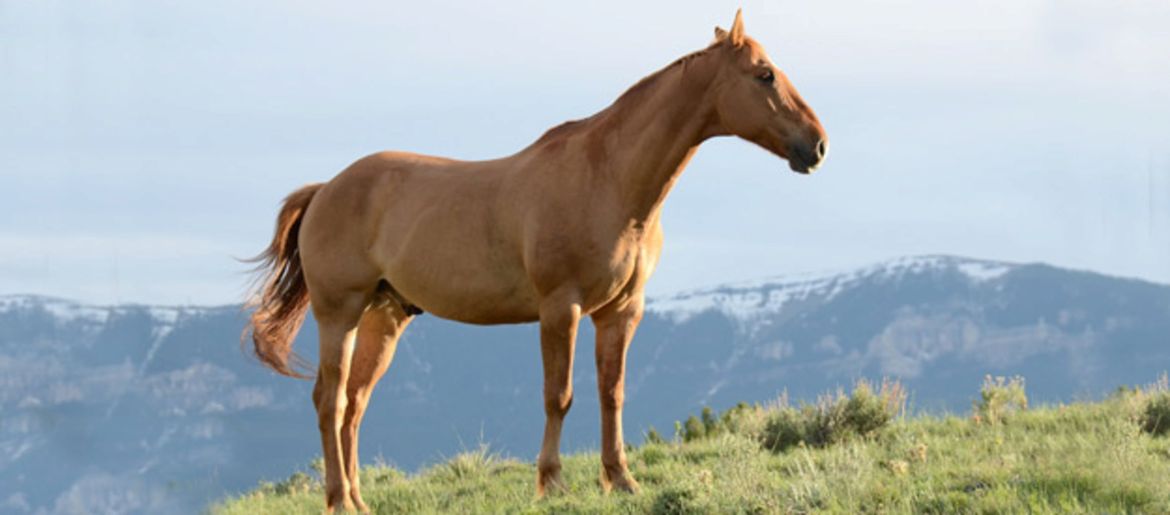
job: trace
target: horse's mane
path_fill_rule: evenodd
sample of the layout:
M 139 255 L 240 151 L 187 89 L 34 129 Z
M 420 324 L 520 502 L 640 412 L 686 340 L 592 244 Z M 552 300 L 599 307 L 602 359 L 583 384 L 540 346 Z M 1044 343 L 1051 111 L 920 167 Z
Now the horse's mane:
M 608 107 L 588 117 L 576 120 L 567 121 L 557 125 L 546 131 L 533 145 L 537 145 L 571 136 L 586 127 L 590 121 L 597 119 L 609 113 L 622 111 L 627 106 L 632 104 L 636 105 L 662 78 L 670 72 L 681 67 L 685 71 L 687 65 L 693 60 L 706 54 L 720 42 L 716 42 L 706 48 L 687 54 L 677 59 L 663 68 L 643 78 L 629 88 L 623 93 Z

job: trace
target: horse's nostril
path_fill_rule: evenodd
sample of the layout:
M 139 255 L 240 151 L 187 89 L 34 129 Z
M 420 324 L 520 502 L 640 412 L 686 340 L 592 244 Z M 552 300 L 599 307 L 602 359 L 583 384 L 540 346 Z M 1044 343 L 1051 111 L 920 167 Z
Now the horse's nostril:
M 827 153 L 828 149 L 828 139 L 822 139 L 817 143 L 816 150 L 816 156 L 818 160 L 824 159 Z

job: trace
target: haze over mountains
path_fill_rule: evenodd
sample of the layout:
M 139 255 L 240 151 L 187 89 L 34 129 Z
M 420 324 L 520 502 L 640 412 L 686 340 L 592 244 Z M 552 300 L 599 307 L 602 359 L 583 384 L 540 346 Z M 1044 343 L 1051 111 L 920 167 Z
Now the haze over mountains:
M 848 272 L 783 277 L 695 290 L 654 299 L 630 351 L 625 423 L 628 440 L 636 443 L 650 425 L 669 435 L 673 422 L 706 405 L 721 409 L 740 401 L 766 402 L 784 391 L 801 400 L 859 377 L 899 377 L 909 386 L 916 408 L 965 412 L 984 374 L 1025 375 L 1033 401 L 1056 401 L 1099 396 L 1121 384 L 1145 383 L 1170 367 L 1170 286 L 1033 264 L 1021 265 L 944 256 L 901 258 Z M 312 383 L 276 376 L 242 353 L 238 344 L 243 317 L 239 307 L 86 306 L 66 300 L 32 296 L 3 296 L 0 305 L 0 512 L 190 511 L 263 479 L 281 479 L 320 453 L 309 395 Z M 423 315 L 407 331 L 388 375 L 377 389 L 363 428 L 363 461 L 380 458 L 410 471 L 484 442 L 501 453 L 525 459 L 534 458 L 543 424 L 539 348 L 536 326 L 469 327 Z M 597 446 L 598 425 L 591 325 L 583 324 L 575 360 L 575 402 L 566 423 L 563 445 L 569 451 Z M 310 320 L 298 337 L 297 350 L 311 359 L 315 356 L 315 327 Z

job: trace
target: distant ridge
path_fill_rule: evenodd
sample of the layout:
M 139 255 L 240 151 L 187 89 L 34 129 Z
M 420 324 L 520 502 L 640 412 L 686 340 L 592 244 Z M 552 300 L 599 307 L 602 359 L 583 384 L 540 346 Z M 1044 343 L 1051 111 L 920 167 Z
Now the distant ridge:
M 803 301 L 814 297 L 829 300 L 846 288 L 863 280 L 895 280 L 905 274 L 951 271 L 958 272 L 975 282 L 989 281 L 1000 277 L 1021 265 L 1002 262 L 941 255 L 927 255 L 896 258 L 860 268 L 775 276 L 756 280 L 725 283 L 717 286 L 690 290 L 653 298 L 648 301 L 648 309 L 680 321 L 708 310 L 716 310 L 734 318 L 744 321 L 778 311 L 788 302 Z
M 1026 376 L 1030 397 L 1037 403 L 1101 397 L 1121 384 L 1145 384 L 1170 367 L 1170 286 L 1054 267 L 947 256 L 913 256 L 848 270 L 781 276 L 694 289 L 653 298 L 629 352 L 625 422 L 627 438 L 634 443 L 651 425 L 666 433 L 681 413 L 697 413 L 705 404 L 721 411 L 739 402 L 768 402 L 784 391 L 793 399 L 806 399 L 860 377 L 897 377 L 913 392 L 915 409 L 965 413 L 985 374 Z M 194 512 L 224 494 L 253 486 L 260 479 L 282 479 L 320 453 L 310 394 L 313 382 L 278 377 L 243 352 L 238 339 L 245 320 L 239 305 L 203 306 L 95 305 L 36 295 L 0 295 L 0 484 L 6 495 L 35 512 L 61 506 L 87 506 L 89 511 Z M 366 418 L 363 442 L 367 464 L 379 457 L 408 471 L 443 460 L 481 439 L 503 454 L 531 459 L 543 427 L 538 329 L 534 324 L 487 327 L 456 324 L 425 315 L 410 325 Z M 596 448 L 598 438 L 592 324 L 582 324 L 574 370 L 576 396 L 565 426 L 565 450 Z M 310 317 L 294 345 L 311 361 L 316 355 L 315 326 Z

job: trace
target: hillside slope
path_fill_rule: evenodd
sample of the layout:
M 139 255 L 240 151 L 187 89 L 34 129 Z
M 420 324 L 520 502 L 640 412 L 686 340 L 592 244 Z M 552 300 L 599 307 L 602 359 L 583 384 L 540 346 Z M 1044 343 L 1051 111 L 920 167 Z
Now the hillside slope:
M 597 481 L 598 455 L 590 453 L 567 457 L 564 462 L 569 492 L 542 500 L 533 499 L 534 465 L 495 457 L 483 451 L 467 453 L 411 476 L 387 467 L 367 467 L 363 472 L 364 498 L 375 513 L 979 513 L 1170 513 L 1170 440 L 1141 433 L 1130 418 L 1123 399 L 1103 403 L 1062 405 L 1019 414 L 1004 424 L 980 424 L 968 418 L 921 417 L 901 420 L 867 439 L 858 438 L 824 448 L 800 446 L 776 453 L 761 447 L 758 441 L 735 432 L 689 442 L 650 443 L 630 452 L 630 468 L 644 489 L 637 495 L 601 494 Z M 318 513 L 323 505 L 321 485 L 310 470 L 277 484 L 268 484 L 212 508 L 218 514 Z

